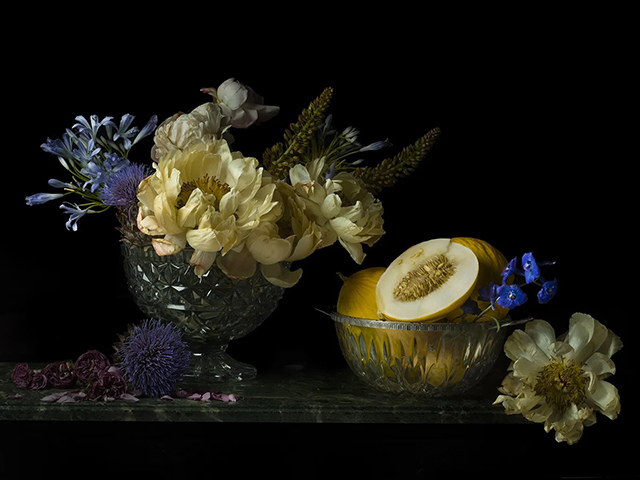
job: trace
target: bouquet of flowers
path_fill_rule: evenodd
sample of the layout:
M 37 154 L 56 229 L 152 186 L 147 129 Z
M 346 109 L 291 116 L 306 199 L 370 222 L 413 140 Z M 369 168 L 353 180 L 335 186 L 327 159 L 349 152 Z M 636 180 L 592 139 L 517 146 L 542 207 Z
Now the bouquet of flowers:
M 373 167 L 361 166 L 363 159 L 349 160 L 354 155 L 390 146 L 388 139 L 363 146 L 357 141 L 358 131 L 352 127 L 337 132 L 332 126 L 332 116 L 326 114 L 333 94 L 332 88 L 325 89 L 285 132 L 283 140 L 264 152 L 260 161 L 232 149 L 232 128 L 246 128 L 269 119 L 279 112 L 279 108 L 268 105 L 250 88 L 230 78 L 217 88 L 202 89 L 212 99 L 187 113 L 178 113 L 159 124 L 154 115 L 141 130 L 132 126 L 134 117 L 126 113 L 117 124 L 112 117 L 76 117 L 77 123 L 59 139 L 48 140 L 41 148 L 55 155 L 71 176 L 70 181 L 50 180 L 49 184 L 63 193 L 41 193 L 26 197 L 27 205 L 34 205 L 75 195 L 83 198 L 82 202 L 63 201 L 59 207 L 68 214 L 67 228 L 76 232 L 80 218 L 113 207 L 117 209 L 124 241 L 137 245 L 152 245 L 158 255 L 171 255 L 188 248 L 194 250 L 189 259 L 196 275 L 201 276 L 215 265 L 231 278 L 248 278 L 259 270 L 272 284 L 290 288 L 300 279 L 302 269 L 290 270 L 291 263 L 306 258 L 317 250 L 339 242 L 358 264 L 364 260 L 363 244 L 373 246 L 383 234 L 383 205 L 374 195 L 410 173 L 426 155 L 439 135 L 439 129 L 434 129 L 395 156 Z M 154 132 L 154 142 L 151 152 L 152 167 L 129 161 L 129 153 L 133 146 Z

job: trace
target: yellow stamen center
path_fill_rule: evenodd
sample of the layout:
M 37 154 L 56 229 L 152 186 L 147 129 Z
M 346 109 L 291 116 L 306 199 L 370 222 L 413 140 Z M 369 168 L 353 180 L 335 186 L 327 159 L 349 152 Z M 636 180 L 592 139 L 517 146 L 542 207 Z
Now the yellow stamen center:
M 580 404 L 584 399 L 587 380 L 580 365 L 573 361 L 554 361 L 545 366 L 538 374 L 534 390 L 537 395 L 544 396 L 545 400 L 556 410 L 560 412 L 564 412 L 573 404 Z
M 203 193 L 215 195 L 216 200 L 214 206 L 217 208 L 223 196 L 231 190 L 228 184 L 220 182 L 216 177 L 210 177 L 207 173 L 197 179 L 182 184 L 180 192 L 177 198 L 176 208 L 182 208 L 187 202 L 190 196 L 195 189 L 200 189 Z

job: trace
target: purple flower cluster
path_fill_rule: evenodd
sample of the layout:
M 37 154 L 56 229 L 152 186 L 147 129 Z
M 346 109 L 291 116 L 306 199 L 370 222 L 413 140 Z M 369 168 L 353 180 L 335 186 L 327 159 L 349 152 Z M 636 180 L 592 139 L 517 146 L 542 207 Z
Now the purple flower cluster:
M 541 266 L 551 265 L 556 262 L 537 262 L 531 252 L 522 255 L 520 267 L 518 265 L 518 257 L 513 258 L 501 273 L 502 279 L 501 286 L 493 282 L 479 289 L 478 300 L 490 303 L 490 308 L 495 310 L 496 305 L 510 309 L 520 306 L 528 300 L 528 296 L 523 290 L 524 285 L 535 284 L 541 287 L 537 293 L 537 297 L 540 304 L 546 304 L 555 296 L 558 286 L 557 279 L 551 280 L 545 280 L 541 274 Z M 482 315 L 487 311 L 482 312 L 475 301 L 469 299 L 463 307 L 464 313 Z M 509 283 L 512 276 L 514 281 Z M 523 279 L 524 283 L 517 283 Z
M 19 389 L 40 390 L 46 388 L 67 388 L 73 386 L 76 382 L 76 376 L 73 363 L 68 362 L 55 362 L 48 365 L 43 370 L 33 370 L 25 363 L 17 364 L 12 371 L 12 381 Z

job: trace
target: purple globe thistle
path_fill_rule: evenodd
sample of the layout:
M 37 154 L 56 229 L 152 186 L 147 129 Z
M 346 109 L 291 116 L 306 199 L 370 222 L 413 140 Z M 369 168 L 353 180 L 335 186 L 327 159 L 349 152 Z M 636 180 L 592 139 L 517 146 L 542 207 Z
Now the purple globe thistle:
M 158 397 L 171 393 L 182 379 L 188 368 L 191 355 L 187 343 L 183 341 L 181 332 L 172 324 L 164 324 L 158 319 L 147 319 L 142 322 L 140 326 L 136 326 L 128 337 L 123 341 L 118 353 L 121 359 L 119 366 L 126 380 L 136 389 L 142 391 L 146 396 Z
M 126 166 L 109 177 L 101 190 L 100 195 L 105 205 L 115 206 L 125 208 L 131 208 L 137 206 L 138 202 L 137 195 L 138 187 L 141 181 L 152 173 L 151 169 L 145 165 L 133 163 Z

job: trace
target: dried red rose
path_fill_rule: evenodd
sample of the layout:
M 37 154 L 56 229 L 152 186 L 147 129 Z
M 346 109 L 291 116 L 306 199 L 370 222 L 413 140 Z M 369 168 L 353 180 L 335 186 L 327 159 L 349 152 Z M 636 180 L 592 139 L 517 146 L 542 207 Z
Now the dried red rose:
M 97 378 L 93 378 L 86 390 L 87 398 L 90 400 L 112 400 L 118 398 L 127 392 L 127 385 L 119 370 L 114 366 L 112 366 L 107 369 L 102 371 Z
M 16 364 L 12 372 L 11 377 L 14 385 L 19 388 L 24 389 L 29 389 L 31 386 L 34 374 L 34 371 L 29 368 L 28 364 L 24 363 Z
M 106 355 L 96 350 L 90 350 L 79 356 L 75 363 L 75 372 L 77 379 L 84 382 L 88 382 L 90 378 L 93 380 L 100 376 L 101 373 L 110 367 L 110 363 Z
M 47 387 L 47 377 L 41 372 L 34 372 L 31 383 L 29 389 L 34 390 L 38 390 L 43 389 Z
M 55 362 L 46 366 L 41 372 L 47 377 L 48 385 L 53 388 L 67 388 L 73 386 L 76 381 L 76 376 L 73 364 L 70 362 Z

